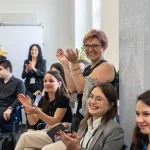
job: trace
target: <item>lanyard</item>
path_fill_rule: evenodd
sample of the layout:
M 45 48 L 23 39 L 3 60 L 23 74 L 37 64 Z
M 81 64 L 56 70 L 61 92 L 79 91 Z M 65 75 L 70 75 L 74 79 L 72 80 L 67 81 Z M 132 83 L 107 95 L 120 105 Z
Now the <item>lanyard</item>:
M 87 149 L 92 138 L 93 138 L 97 131 L 99 127 L 93 132 L 93 133 L 91 137 L 89 139 L 86 145 L 86 149 Z M 83 142 L 85 138 L 86 132 L 88 131 L 88 127 L 87 127 L 83 135 L 83 139 L 81 143 L 81 147 L 83 144 Z

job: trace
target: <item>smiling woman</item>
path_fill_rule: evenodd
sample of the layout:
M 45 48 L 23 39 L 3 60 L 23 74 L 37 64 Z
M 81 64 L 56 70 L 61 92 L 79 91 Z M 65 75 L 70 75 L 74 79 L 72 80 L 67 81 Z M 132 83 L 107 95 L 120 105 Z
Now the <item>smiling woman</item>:
M 76 93 L 78 93 L 74 111 L 74 113 L 72 125 L 72 130 L 77 131 L 81 120 L 82 120 L 84 116 L 87 111 L 87 98 L 89 91 L 92 88 L 88 85 L 92 82 L 90 80 L 86 80 L 86 77 L 90 77 L 90 79 L 91 79 L 98 82 L 109 82 L 114 86 L 115 86 L 116 78 L 116 72 L 114 66 L 104 59 L 104 50 L 105 52 L 108 46 L 108 40 L 106 35 L 103 31 L 95 30 L 97 29 L 92 29 L 84 36 L 83 41 L 83 46 L 85 50 L 86 57 L 91 61 L 90 65 L 85 68 L 84 73 L 81 72 L 80 67 L 78 61 L 78 50 L 74 51 L 71 49 L 67 49 L 66 51 L 66 55 L 65 53 L 62 49 L 58 49 L 56 56 L 62 64 L 64 68 L 67 85 L 67 87 L 70 93 L 78 92 Z M 70 65 L 71 63 L 71 69 L 70 67 L 69 63 Z M 83 94 L 84 96 L 84 101 L 83 98 Z M 87 90 L 84 89 L 86 88 Z
M 32 125 L 36 124 L 39 120 L 41 120 L 49 126 L 48 130 L 55 124 L 59 123 L 60 122 L 67 122 L 71 123 L 72 119 L 72 114 L 71 109 L 69 105 L 69 96 L 66 89 L 65 85 L 61 76 L 58 72 L 54 71 L 48 71 L 44 77 L 44 91 L 45 89 L 44 95 L 41 99 L 38 105 L 38 107 L 34 105 L 32 107 L 31 104 L 29 96 L 19 95 L 19 99 L 22 104 L 25 108 L 25 112 L 27 113 L 27 117 L 29 121 L 30 124 Z M 22 134 L 19 140 L 15 149 L 16 150 L 34 149 L 41 149 L 45 146 L 49 144 L 53 143 L 53 140 L 49 138 L 50 137 L 46 134 L 46 129 L 45 130 L 39 131 L 25 132 L 27 133 Z
M 112 104 L 109 104 L 108 100 L 107 99 L 100 88 L 96 87 L 96 89 L 95 87 L 89 95 L 88 98 L 88 108 L 89 112 L 93 117 L 93 121 L 105 114 L 111 107 L 112 105 L 113 107 L 114 103 L 113 101 Z
M 147 91 L 138 96 L 137 100 L 136 109 L 136 126 L 134 130 L 132 140 L 132 144 L 130 150 L 142 150 L 147 147 L 148 150 L 150 149 L 150 90 Z
M 85 117 L 81 123 L 78 133 L 66 134 L 62 132 L 59 132 L 62 141 L 60 141 L 46 146 L 41 150 L 67 150 L 65 149 L 72 150 L 109 150 L 122 150 L 123 148 L 124 139 L 124 135 L 122 127 L 117 123 L 113 120 L 117 112 L 117 95 L 115 90 L 113 86 L 109 83 L 102 83 L 98 84 L 92 88 L 89 94 L 88 103 L 88 111 Z
M 37 44 L 32 44 L 29 49 L 28 58 L 24 63 L 24 66 L 22 74 L 22 78 L 25 79 L 26 93 L 30 98 L 33 104 L 35 98 L 33 94 L 34 93 L 38 90 L 41 91 L 43 90 L 43 79 L 46 72 L 46 60 L 43 59 L 41 47 Z M 27 128 L 30 129 L 36 129 L 36 126 L 30 126 L 28 122 L 27 123 Z

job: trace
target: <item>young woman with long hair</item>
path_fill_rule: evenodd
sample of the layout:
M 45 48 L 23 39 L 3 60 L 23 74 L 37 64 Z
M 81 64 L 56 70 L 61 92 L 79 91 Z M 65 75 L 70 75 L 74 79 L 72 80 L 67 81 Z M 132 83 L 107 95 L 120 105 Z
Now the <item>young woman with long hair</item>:
M 72 114 L 71 109 L 69 105 L 69 98 L 65 85 L 61 76 L 58 72 L 54 71 L 48 71 L 46 75 L 44 77 L 44 87 L 45 93 L 38 105 L 38 107 L 36 106 L 32 106 L 31 103 L 29 96 L 19 95 L 18 98 L 25 108 L 25 112 L 27 113 L 27 117 L 30 124 L 32 125 L 36 124 L 39 120 L 41 120 L 50 126 L 50 127 L 60 122 L 70 122 L 71 124 L 72 118 Z M 34 149 L 40 149 L 44 146 L 48 144 L 52 143 L 52 139 L 50 139 L 46 133 L 46 129 L 41 131 L 37 131 L 27 132 L 21 135 L 15 150 L 23 150 L 27 148 Z

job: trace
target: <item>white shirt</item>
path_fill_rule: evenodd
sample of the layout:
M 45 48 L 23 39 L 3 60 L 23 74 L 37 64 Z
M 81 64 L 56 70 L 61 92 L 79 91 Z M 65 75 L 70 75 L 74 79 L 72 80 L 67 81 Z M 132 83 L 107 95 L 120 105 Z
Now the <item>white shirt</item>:
M 93 135 L 96 129 L 100 126 L 102 117 L 101 117 L 97 119 L 93 122 L 92 123 L 92 118 L 90 118 L 87 120 L 88 128 L 87 132 L 86 132 L 85 136 L 82 137 L 80 144 L 82 143 L 82 145 L 80 145 L 84 148 L 87 148 L 88 149 L 91 142 L 93 138 Z

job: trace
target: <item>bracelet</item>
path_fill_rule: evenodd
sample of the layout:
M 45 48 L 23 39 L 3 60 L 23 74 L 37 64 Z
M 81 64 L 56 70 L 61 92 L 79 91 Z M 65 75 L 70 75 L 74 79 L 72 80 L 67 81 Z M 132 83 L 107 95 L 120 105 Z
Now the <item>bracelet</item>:
M 12 110 L 14 109 L 10 106 L 6 109 L 10 109 Z
M 75 69 L 72 69 L 72 71 L 74 71 L 80 69 L 80 67 L 79 67 Z
M 32 70 L 35 72 L 37 72 L 37 69 L 35 68 Z
M 79 73 L 72 76 L 76 76 L 82 74 L 81 72 Z

